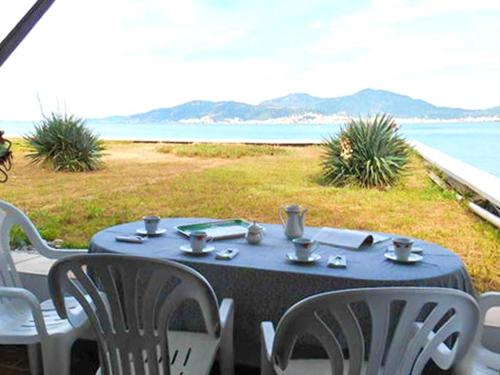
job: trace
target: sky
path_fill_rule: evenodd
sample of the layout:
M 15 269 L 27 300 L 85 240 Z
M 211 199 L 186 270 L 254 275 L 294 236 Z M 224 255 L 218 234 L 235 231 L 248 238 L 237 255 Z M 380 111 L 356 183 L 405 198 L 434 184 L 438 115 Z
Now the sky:
M 438 105 L 468 108 L 486 108 L 500 105 L 500 0 L 234 0 L 57 0 L 45 16 L 0 70 L 0 120 L 35 120 L 41 118 L 41 112 L 64 111 L 86 118 L 131 114 L 179 104 L 192 100 L 233 100 L 256 104 L 264 100 L 302 91 L 322 98 L 352 94 L 366 88 L 384 89 L 422 99 Z M 0 38 L 4 37 L 35 0 L 1 0 L 0 5 Z

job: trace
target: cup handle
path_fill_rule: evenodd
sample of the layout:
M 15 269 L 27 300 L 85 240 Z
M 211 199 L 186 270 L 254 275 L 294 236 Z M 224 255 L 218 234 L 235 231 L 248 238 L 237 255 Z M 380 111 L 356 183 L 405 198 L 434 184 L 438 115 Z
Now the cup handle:
M 311 250 L 311 254 L 314 253 L 319 247 L 320 245 L 317 241 L 314 246 Z
M 283 211 L 284 213 L 285 209 L 282 205 L 278 210 L 279 216 L 280 219 L 283 227 L 284 228 L 286 227 L 286 223 L 283 216 Z
M 213 241 L 214 239 L 214 237 L 210 237 L 210 236 L 206 238 L 206 242 L 208 243 Z

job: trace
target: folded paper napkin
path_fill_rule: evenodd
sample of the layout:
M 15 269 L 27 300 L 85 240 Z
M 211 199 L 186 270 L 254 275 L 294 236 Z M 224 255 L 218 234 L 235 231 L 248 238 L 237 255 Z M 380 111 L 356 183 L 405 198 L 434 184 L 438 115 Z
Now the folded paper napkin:
M 226 225 L 228 226 L 212 227 L 201 230 L 206 233 L 209 237 L 216 238 L 231 236 L 240 236 L 238 235 L 244 236 L 247 232 L 247 228 L 237 225 Z
M 116 241 L 121 242 L 134 243 L 141 244 L 144 242 L 144 238 L 143 238 L 139 236 L 128 236 L 120 235 L 115 237 Z
M 322 244 L 327 245 L 352 249 L 358 249 L 364 246 L 370 246 L 376 243 L 387 240 L 389 237 L 382 236 L 377 234 L 373 234 L 366 232 L 353 230 L 329 228 L 324 227 L 314 236 L 314 240 Z

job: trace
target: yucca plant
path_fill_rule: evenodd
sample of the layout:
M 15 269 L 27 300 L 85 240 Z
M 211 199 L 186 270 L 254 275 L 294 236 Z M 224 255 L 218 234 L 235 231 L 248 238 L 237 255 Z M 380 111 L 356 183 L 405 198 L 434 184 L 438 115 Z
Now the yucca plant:
M 393 118 L 383 113 L 372 118 L 362 119 L 352 119 L 343 126 L 338 134 L 325 140 L 322 145 L 325 152 L 322 163 L 324 181 L 330 185 L 340 186 L 352 184 L 367 187 L 385 188 L 394 184 L 408 161 L 409 149 L 405 140 L 398 132 L 399 127 Z
M 36 125 L 34 131 L 23 138 L 31 152 L 26 156 L 36 164 L 40 163 L 50 165 L 55 171 L 66 171 L 77 172 L 98 170 L 102 165 L 102 157 L 104 148 L 101 139 L 85 126 L 85 122 L 81 119 L 70 115 L 56 113 L 52 113 L 49 117 L 44 117 L 42 121 Z

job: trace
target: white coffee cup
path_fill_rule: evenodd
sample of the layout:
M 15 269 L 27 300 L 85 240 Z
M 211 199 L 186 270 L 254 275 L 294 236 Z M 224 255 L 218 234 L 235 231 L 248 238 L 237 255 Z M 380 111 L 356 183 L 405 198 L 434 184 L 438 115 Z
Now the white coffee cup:
M 408 238 L 395 238 L 393 240 L 394 252 L 397 258 L 404 261 L 408 260 L 411 254 L 411 252 L 413 244 L 413 240 L 412 240 Z
M 153 215 L 149 215 L 143 217 L 146 232 L 151 235 L 152 234 L 156 234 L 157 232 L 161 217 Z
M 199 231 L 195 231 L 197 232 L 192 232 L 190 235 L 190 242 L 192 251 L 196 253 L 202 252 L 206 245 L 211 239 L 206 233 L 207 232 Z
M 319 247 L 319 243 L 314 240 L 306 238 L 297 238 L 292 241 L 295 247 L 295 254 L 298 260 L 308 260 L 314 252 Z

